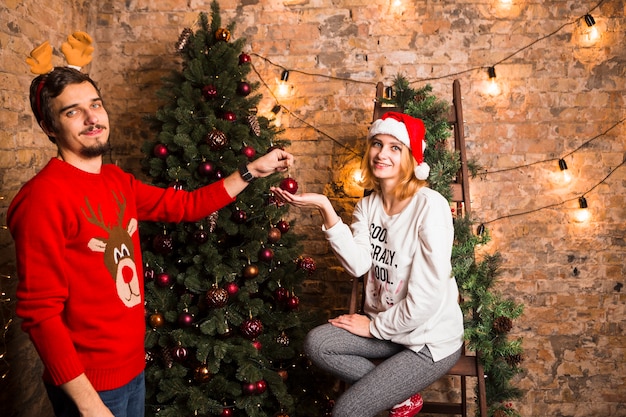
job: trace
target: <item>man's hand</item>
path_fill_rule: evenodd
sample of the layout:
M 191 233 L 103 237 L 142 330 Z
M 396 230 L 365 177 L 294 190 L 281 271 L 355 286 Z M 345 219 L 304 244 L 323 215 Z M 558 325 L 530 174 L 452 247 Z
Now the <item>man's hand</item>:
M 293 155 L 279 148 L 277 148 L 268 153 L 248 164 L 248 168 L 252 175 L 256 177 L 265 177 L 276 172 L 282 172 L 287 171 L 290 166 L 293 165 L 294 159 Z
M 82 374 L 72 380 L 60 386 L 75 403 L 80 413 L 81 417 L 114 417 L 112 413 L 102 401 L 99 395 L 95 390 L 88 379 L 85 374 Z

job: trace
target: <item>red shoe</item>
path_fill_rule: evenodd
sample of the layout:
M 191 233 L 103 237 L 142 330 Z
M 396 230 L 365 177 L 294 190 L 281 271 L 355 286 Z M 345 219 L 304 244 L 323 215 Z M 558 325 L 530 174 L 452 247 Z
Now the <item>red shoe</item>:
M 389 413 L 389 417 L 412 417 L 420 412 L 423 406 L 423 400 L 421 394 L 417 393 L 405 401 L 393 407 Z

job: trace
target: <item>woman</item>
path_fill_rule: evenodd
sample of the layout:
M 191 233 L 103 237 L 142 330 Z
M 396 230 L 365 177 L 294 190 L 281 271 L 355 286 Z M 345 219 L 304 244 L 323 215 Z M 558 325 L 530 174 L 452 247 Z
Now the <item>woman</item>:
M 451 274 L 451 253 L 453 241 L 453 226 L 450 205 L 444 197 L 426 186 L 429 169 L 422 156 L 425 146 L 425 128 L 422 121 L 402 113 L 388 112 L 371 126 L 368 135 L 368 150 L 362 162 L 364 188 L 374 191 L 356 204 L 351 227 L 344 224 L 325 195 L 310 193 L 294 195 L 278 188 L 271 188 L 274 193 L 292 206 L 318 209 L 322 216 L 324 233 L 338 259 L 347 272 L 356 277 L 365 275 L 365 295 L 364 314 L 342 315 L 312 330 L 306 338 L 305 350 L 314 363 L 350 384 L 350 388 L 337 400 L 333 412 L 334 417 L 374 416 L 390 408 L 390 417 L 411 417 L 419 412 L 423 403 L 419 392 L 444 375 L 459 359 L 463 338 L 463 318 L 458 302 L 458 288 Z M 369 359 L 384 359 L 377 366 Z

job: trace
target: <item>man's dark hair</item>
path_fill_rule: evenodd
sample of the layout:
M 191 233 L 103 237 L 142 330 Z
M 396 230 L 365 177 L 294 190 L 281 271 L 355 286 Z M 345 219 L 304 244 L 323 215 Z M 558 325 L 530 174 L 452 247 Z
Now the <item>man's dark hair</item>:
M 51 105 L 51 100 L 59 96 L 64 90 L 66 86 L 73 84 L 80 84 L 84 82 L 88 82 L 92 84 L 101 98 L 100 90 L 95 82 L 87 75 L 73 68 L 67 67 L 55 67 L 53 71 L 47 74 L 40 75 L 33 80 L 30 87 L 30 102 L 32 111 L 35 116 L 38 123 L 42 123 L 48 129 L 53 132 L 57 132 L 58 128 L 55 115 L 53 115 Z M 54 143 L 55 139 L 49 136 L 49 139 Z

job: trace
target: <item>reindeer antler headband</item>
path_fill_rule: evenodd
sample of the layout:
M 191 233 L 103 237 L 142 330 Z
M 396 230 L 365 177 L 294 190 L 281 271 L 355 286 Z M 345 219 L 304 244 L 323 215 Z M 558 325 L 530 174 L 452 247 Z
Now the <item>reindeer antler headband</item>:
M 62 44 L 61 50 L 66 59 L 68 66 L 79 71 L 85 66 L 91 62 L 94 49 L 92 45 L 92 38 L 85 32 L 77 31 L 68 36 L 67 41 Z M 44 75 L 53 71 L 52 58 L 52 48 L 48 41 L 46 41 L 31 51 L 30 56 L 25 59 L 30 68 L 32 73 L 39 75 Z M 42 118 L 40 99 L 42 89 L 45 84 L 46 78 L 42 76 L 38 85 L 35 99 L 38 119 Z

